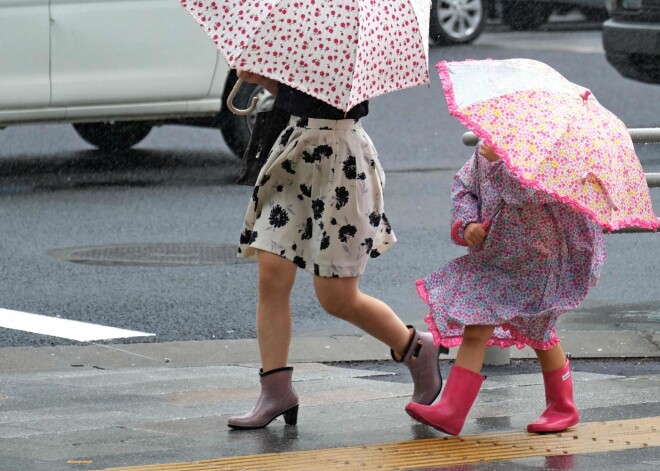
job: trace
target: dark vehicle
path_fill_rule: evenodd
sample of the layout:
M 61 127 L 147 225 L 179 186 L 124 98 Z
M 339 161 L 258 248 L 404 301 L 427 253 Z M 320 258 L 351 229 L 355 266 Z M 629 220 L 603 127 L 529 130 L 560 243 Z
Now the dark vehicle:
M 546 23 L 554 11 L 564 12 L 574 9 L 578 9 L 589 21 L 604 21 L 608 17 L 604 0 L 500 0 L 500 16 L 503 24 L 514 30 L 531 30 L 536 29 Z
M 608 0 L 608 9 L 612 18 L 604 23 L 602 37 L 607 60 L 622 76 L 643 82 L 660 84 L 660 0 Z

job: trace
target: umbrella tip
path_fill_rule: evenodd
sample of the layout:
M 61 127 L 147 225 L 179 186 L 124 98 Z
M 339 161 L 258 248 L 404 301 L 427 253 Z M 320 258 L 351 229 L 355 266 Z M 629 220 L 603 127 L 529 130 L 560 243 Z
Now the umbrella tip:
M 591 91 L 587 89 L 581 96 L 585 102 L 588 98 L 590 94 L 591 96 Z

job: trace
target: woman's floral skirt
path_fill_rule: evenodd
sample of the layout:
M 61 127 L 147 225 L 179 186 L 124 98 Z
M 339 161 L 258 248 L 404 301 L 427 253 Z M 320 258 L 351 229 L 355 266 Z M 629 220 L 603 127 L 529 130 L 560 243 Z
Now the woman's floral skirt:
M 238 250 L 238 257 L 256 257 L 257 249 L 280 255 L 308 272 L 325 277 L 352 277 L 362 275 L 368 260 L 377 257 L 397 241 L 384 213 L 383 192 L 385 177 L 372 142 L 359 122 L 347 119 L 338 121 L 292 117 L 290 124 L 280 136 L 258 178 L 246 214 Z

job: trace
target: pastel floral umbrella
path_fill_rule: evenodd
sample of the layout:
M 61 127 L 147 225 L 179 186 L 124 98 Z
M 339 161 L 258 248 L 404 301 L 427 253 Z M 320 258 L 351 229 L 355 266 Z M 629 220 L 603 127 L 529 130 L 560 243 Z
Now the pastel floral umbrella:
M 205 30 L 231 67 L 250 71 L 287 84 L 345 111 L 365 100 L 391 91 L 429 83 L 428 62 L 429 13 L 431 0 L 178 0 Z
M 597 101 L 590 91 L 569 81 L 545 63 L 527 59 L 473 60 L 457 62 L 439 62 L 437 66 L 442 82 L 450 113 L 482 140 L 493 148 L 512 172 L 526 185 L 544 192 L 584 213 L 605 229 L 614 230 L 632 226 L 654 230 L 658 228 L 658 220 L 653 211 L 646 179 L 625 124 Z

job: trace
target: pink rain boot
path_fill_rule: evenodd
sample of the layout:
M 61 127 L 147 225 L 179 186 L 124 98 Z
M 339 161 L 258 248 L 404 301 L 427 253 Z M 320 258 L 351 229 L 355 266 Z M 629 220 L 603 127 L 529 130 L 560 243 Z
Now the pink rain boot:
M 228 426 L 235 429 L 257 429 L 266 427 L 269 423 L 280 415 L 284 415 L 284 420 L 287 425 L 297 425 L 298 397 L 292 386 L 292 367 L 283 367 L 264 372 L 260 369 L 261 392 L 256 404 L 250 412 L 241 416 L 231 417 L 228 422 Z
M 403 357 L 401 360 L 397 360 L 394 351 L 391 350 L 392 359 L 397 362 L 403 362 L 408 368 L 412 376 L 414 389 L 413 390 L 412 401 L 418 403 L 426 405 L 431 404 L 438 396 L 442 388 L 442 378 L 439 366 L 439 353 L 448 353 L 448 348 L 441 346 L 435 346 L 432 333 L 426 332 L 418 332 L 411 326 L 406 326 L 413 329 L 411 337 Z
M 573 400 L 573 385 L 569 362 L 568 359 L 562 368 L 548 372 L 543 372 L 546 402 L 547 408 L 539 417 L 527 426 L 527 431 L 531 433 L 558 432 L 566 429 L 575 425 L 579 422 L 579 415 Z
M 477 396 L 484 379 L 482 375 L 458 366 L 454 365 L 450 370 L 441 399 L 436 405 L 426 406 L 411 402 L 405 408 L 406 412 L 414 419 L 450 435 L 457 435 L 461 432 L 466 418 Z

